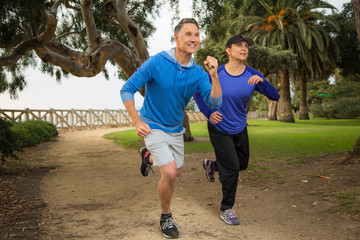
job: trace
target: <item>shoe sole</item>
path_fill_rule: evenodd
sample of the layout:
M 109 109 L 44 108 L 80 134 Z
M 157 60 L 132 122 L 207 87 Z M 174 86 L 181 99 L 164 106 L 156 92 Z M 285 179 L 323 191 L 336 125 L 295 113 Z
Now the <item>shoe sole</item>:
M 171 236 L 167 235 L 162 232 L 162 228 L 160 226 L 160 232 L 161 230 L 162 234 L 164 237 L 169 239 L 174 238 L 179 238 L 179 236 L 180 234 L 177 236 Z M 179 234 L 180 232 L 180 231 L 178 228 Z
M 163 233 L 162 235 L 166 238 L 170 239 L 173 238 L 179 238 L 179 236 L 170 236 L 166 235 Z
M 144 147 L 140 149 L 139 154 L 141 158 L 141 162 L 139 167 L 141 174 L 145 177 L 149 175 L 145 173 L 145 176 L 142 172 L 142 167 L 141 169 L 143 161 L 142 152 L 141 154 L 142 150 L 146 147 Z
M 209 174 L 208 176 L 209 169 L 208 171 L 208 166 L 206 165 L 204 159 L 203 162 L 203 168 L 207 171 L 205 173 L 206 179 L 210 182 L 214 182 L 215 180 L 214 176 L 213 178 L 210 178 Z

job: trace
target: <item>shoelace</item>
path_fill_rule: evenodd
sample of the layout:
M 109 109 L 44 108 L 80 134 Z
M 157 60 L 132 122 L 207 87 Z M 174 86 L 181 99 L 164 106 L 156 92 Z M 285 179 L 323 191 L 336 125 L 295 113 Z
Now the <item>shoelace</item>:
M 226 209 L 224 215 L 228 218 L 230 219 L 236 217 L 236 216 L 233 210 L 229 209 L 227 211 Z
M 145 171 L 145 172 L 147 176 L 150 170 L 151 170 L 153 175 L 154 175 L 154 171 L 151 166 L 152 165 L 147 165 Z
M 164 229 L 171 228 L 175 226 L 175 223 L 174 223 L 172 218 L 167 218 L 165 221 L 164 226 L 163 224 L 162 229 Z

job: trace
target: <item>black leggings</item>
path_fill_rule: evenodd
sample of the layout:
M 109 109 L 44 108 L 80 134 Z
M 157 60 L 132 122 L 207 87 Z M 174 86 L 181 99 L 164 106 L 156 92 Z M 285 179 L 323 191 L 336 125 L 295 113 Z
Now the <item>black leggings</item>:
M 247 131 L 246 126 L 243 131 L 237 134 L 233 135 L 223 132 L 217 129 L 208 122 L 208 128 L 210 139 L 215 151 L 216 161 L 214 168 L 214 170 L 218 171 L 220 180 L 222 184 L 222 188 L 223 198 L 221 204 L 221 210 L 229 209 L 233 207 L 235 202 L 235 198 L 239 175 L 239 171 L 244 170 L 247 168 L 249 160 L 249 143 Z

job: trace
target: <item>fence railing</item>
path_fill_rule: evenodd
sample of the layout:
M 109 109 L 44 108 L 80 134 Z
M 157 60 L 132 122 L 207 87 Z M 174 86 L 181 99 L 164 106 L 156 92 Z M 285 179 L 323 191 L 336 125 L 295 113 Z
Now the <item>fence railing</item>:
M 58 128 L 67 128 L 71 129 L 82 128 L 86 128 L 90 129 L 100 127 L 118 127 L 131 126 L 132 124 L 128 112 L 125 110 L 111 110 L 107 109 L 103 110 L 96 110 L 92 109 L 84 110 L 69 109 L 71 110 L 51 109 L 47 110 L 29 109 L 27 108 L 23 110 L 0 109 L 0 116 L 13 122 L 20 122 L 30 120 L 40 120 L 49 122 L 53 124 Z M 207 121 L 207 119 L 201 112 L 193 111 L 187 111 L 188 118 L 190 123 L 194 123 Z M 248 119 L 252 119 L 267 118 L 267 114 L 262 114 L 255 112 L 248 112 Z

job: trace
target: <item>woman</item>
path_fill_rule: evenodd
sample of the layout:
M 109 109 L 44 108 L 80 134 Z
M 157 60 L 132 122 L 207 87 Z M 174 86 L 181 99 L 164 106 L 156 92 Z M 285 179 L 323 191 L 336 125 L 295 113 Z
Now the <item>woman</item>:
M 198 91 L 194 95 L 194 99 L 200 110 L 208 119 L 208 128 L 210 139 L 215 151 L 216 161 L 208 159 L 203 159 L 203 166 L 206 171 L 206 176 L 209 182 L 215 181 L 214 174 L 218 170 L 220 180 L 222 185 L 222 192 L 223 196 L 220 208 L 221 212 L 220 216 L 227 224 L 234 225 L 240 224 L 233 209 L 238 181 L 239 171 L 247 169 L 249 158 L 249 144 L 246 123 L 246 109 L 248 102 L 254 91 L 257 91 L 263 94 L 268 98 L 276 102 L 280 98 L 276 89 L 256 70 L 250 67 L 245 64 L 249 51 L 248 47 L 254 44 L 253 40 L 240 35 L 235 35 L 228 39 L 226 46 L 226 53 L 228 57 L 228 62 L 218 68 L 218 74 L 223 96 L 222 106 L 218 109 L 210 109 L 206 104 Z

